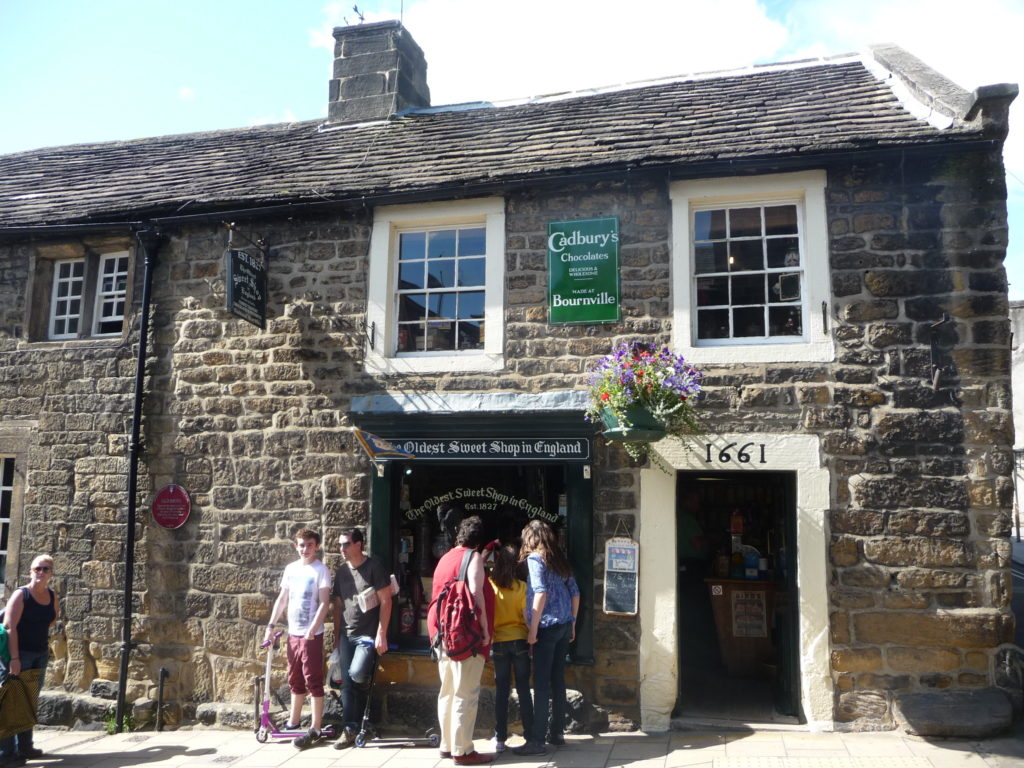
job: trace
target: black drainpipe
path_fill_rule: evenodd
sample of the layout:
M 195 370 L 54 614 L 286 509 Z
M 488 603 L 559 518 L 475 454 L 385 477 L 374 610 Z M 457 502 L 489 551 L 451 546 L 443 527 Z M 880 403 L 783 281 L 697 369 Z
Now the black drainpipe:
M 134 645 L 131 635 L 134 557 L 139 456 L 142 448 L 140 440 L 141 422 L 144 397 L 144 376 L 147 357 L 148 335 L 153 273 L 157 263 L 157 251 L 162 236 L 154 227 L 136 232 L 144 260 L 144 273 L 140 325 L 134 396 L 134 406 L 129 449 L 127 520 L 125 551 L 124 606 L 121 649 L 120 653 L 120 671 L 115 721 L 116 732 L 121 734 L 124 724 L 124 712 L 130 652 Z

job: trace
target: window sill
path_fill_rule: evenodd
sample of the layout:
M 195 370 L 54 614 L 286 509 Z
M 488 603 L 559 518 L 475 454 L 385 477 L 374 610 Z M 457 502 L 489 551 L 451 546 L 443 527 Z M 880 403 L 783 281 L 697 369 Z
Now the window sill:
M 713 364 L 772 363 L 827 362 L 834 360 L 834 346 L 830 340 L 793 343 L 735 344 L 706 345 L 683 345 L 681 351 L 686 359 L 696 365 Z
M 504 356 L 499 354 L 479 353 L 456 355 L 387 357 L 378 353 L 369 353 L 365 359 L 364 370 L 371 375 L 393 375 L 456 372 L 492 372 L 504 370 Z

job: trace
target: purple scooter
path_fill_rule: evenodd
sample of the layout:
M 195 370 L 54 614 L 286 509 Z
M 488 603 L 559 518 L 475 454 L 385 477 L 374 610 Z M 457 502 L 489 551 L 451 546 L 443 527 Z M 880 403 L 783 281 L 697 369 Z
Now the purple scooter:
M 271 681 L 273 654 L 280 646 L 279 640 L 284 632 L 277 632 L 272 639 L 259 645 L 261 649 L 267 649 L 265 672 L 263 680 L 262 700 L 260 709 L 256 712 L 256 726 L 254 730 L 258 742 L 262 744 L 267 742 L 269 738 L 284 740 L 292 740 L 305 734 L 305 730 L 287 730 L 283 731 L 277 728 L 270 715 Z M 337 733 L 332 725 L 323 725 L 322 730 L 323 737 L 328 740 L 336 738 Z M 260 681 L 257 677 L 255 683 L 258 689 Z

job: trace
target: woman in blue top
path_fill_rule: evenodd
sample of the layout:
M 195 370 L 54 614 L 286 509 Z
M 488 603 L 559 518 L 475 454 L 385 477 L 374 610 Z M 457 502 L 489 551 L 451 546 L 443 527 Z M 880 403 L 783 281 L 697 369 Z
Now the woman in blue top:
M 567 559 L 551 527 L 541 520 L 533 520 L 523 529 L 520 559 L 528 564 L 527 605 L 528 642 L 533 650 L 534 680 L 534 719 L 532 731 L 525 734 L 527 743 L 513 751 L 523 755 L 537 755 L 546 753 L 545 740 L 554 745 L 564 744 L 563 732 L 567 707 L 565 676 L 565 660 L 570 642 L 575 641 L 575 622 L 579 607 L 579 591 Z M 548 722 L 549 702 L 551 715 L 550 726 Z

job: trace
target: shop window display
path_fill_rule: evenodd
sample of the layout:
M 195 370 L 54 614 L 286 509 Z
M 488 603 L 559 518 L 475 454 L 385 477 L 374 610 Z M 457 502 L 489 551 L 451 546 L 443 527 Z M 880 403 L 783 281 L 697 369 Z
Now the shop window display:
M 522 528 L 533 518 L 543 519 L 554 527 L 565 547 L 567 511 L 564 473 L 562 466 L 433 465 L 417 463 L 409 464 L 399 476 L 395 507 L 392 511 L 392 556 L 400 588 L 399 602 L 392 621 L 391 641 L 406 650 L 427 649 L 426 619 L 434 569 L 438 561 L 454 544 L 456 528 L 466 515 L 479 515 L 484 522 L 487 540 L 518 544 Z

